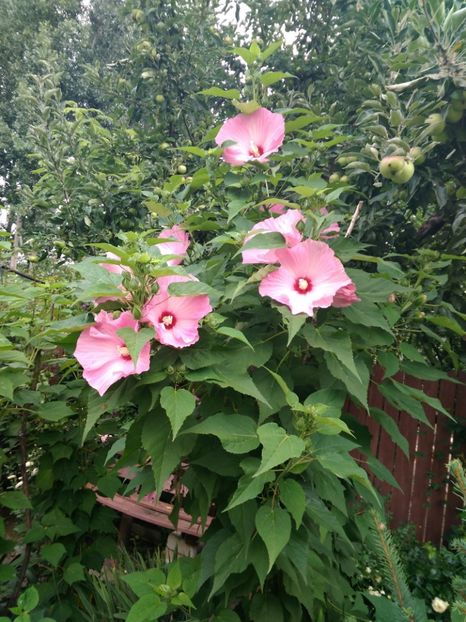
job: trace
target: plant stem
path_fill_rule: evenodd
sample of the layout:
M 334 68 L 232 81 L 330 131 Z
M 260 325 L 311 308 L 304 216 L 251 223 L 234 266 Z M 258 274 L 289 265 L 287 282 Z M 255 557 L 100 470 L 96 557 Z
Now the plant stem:
M 21 424 L 19 444 L 20 446 L 20 468 L 22 480 L 22 486 L 23 492 L 29 501 L 31 497 L 30 493 L 29 482 L 26 464 L 28 460 L 27 435 L 28 429 L 28 410 L 24 409 L 21 413 Z M 23 559 L 19 574 L 12 594 L 9 600 L 10 605 L 15 604 L 21 590 L 22 585 L 26 576 L 29 565 L 31 554 L 31 543 L 27 543 L 25 546 Z M 35 391 L 38 383 L 41 366 L 41 352 L 37 351 L 34 360 L 34 364 L 30 388 Z M 32 513 L 31 509 L 27 508 L 24 515 L 24 521 L 28 532 L 31 528 L 32 524 Z

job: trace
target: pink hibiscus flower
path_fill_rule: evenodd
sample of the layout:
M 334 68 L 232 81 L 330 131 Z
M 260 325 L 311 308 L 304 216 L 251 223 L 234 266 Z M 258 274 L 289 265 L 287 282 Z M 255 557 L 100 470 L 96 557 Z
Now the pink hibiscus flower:
M 129 300 L 131 299 L 131 295 L 125 289 L 122 284 L 117 286 L 122 292 L 121 297 L 113 296 L 105 296 L 94 299 L 96 305 L 102 304 L 108 301 L 114 301 L 119 300 L 122 298 Z M 132 269 L 121 264 L 117 264 L 101 263 L 99 265 L 109 272 L 116 274 L 121 274 L 124 272 L 132 273 Z M 107 252 L 105 256 L 109 259 L 121 261 L 120 257 L 115 254 L 111 252 Z
M 339 235 L 340 231 L 340 227 L 338 223 L 334 222 L 327 227 L 321 231 L 319 237 L 324 240 L 330 239 Z M 320 214 L 323 216 L 327 216 L 329 213 L 327 209 L 324 207 L 320 209 Z
M 199 339 L 198 329 L 200 320 L 213 310 L 207 295 L 187 296 L 171 296 L 168 291 L 168 287 L 171 283 L 198 280 L 191 276 L 170 275 L 172 276 L 160 277 L 157 281 L 160 290 L 144 305 L 142 321 L 151 324 L 155 329 L 157 338 L 162 344 L 178 348 L 183 348 L 196 343 Z
M 157 247 L 162 255 L 178 255 L 181 257 L 171 259 L 167 261 L 168 266 L 173 266 L 181 264 L 188 248 L 190 244 L 189 236 L 182 228 L 175 224 L 172 228 L 163 230 L 159 235 L 160 238 L 172 238 L 175 240 L 164 243 L 158 244 Z
M 298 210 L 288 210 L 282 215 L 276 218 L 272 217 L 258 223 L 252 227 L 251 231 L 246 237 L 245 242 L 249 241 L 256 235 L 260 233 L 278 232 L 284 236 L 287 246 L 291 247 L 302 241 L 302 236 L 300 232 L 296 227 L 297 223 L 304 220 L 303 214 Z M 277 248 L 267 249 L 256 249 L 252 248 L 242 252 L 243 264 L 265 263 L 263 264 L 276 263 L 278 260 L 276 254 Z
M 85 329 L 81 334 L 78 339 L 74 355 L 84 369 L 83 376 L 90 386 L 96 389 L 101 396 L 107 391 L 109 387 L 120 379 L 133 374 L 138 374 L 148 370 L 150 365 L 150 343 L 146 343 L 142 349 L 136 365 L 134 364 L 124 341 L 116 334 L 119 329 L 127 327 L 137 332 L 139 324 L 130 311 L 123 312 L 118 319 L 113 319 L 112 314 L 101 310 L 95 318 L 95 324 Z
M 351 282 L 345 286 L 340 288 L 336 293 L 332 303 L 332 306 L 339 308 L 341 308 L 350 306 L 354 303 L 360 301 L 360 299 L 356 294 L 356 288 L 355 283 Z
M 333 251 L 326 243 L 309 239 L 290 248 L 277 249 L 276 254 L 281 265 L 278 269 L 268 274 L 261 282 L 259 289 L 260 295 L 269 297 L 288 306 L 293 314 L 305 313 L 312 317 L 315 309 L 329 307 L 332 303 L 337 292 L 340 288 L 350 284 L 351 280 L 347 275 L 342 264 Z
M 263 107 L 250 114 L 240 114 L 226 121 L 218 133 L 215 140 L 217 145 L 221 145 L 227 141 L 232 141 L 236 144 L 225 147 L 223 154 L 223 160 L 235 166 L 242 165 L 252 160 L 260 162 L 267 162 L 269 155 L 277 151 L 283 143 L 285 132 L 285 124 L 283 115 L 271 112 Z

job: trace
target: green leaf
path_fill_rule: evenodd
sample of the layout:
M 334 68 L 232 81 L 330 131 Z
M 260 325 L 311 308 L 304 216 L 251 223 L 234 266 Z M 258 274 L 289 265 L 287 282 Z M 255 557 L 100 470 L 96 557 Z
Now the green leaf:
M 403 371 L 411 376 L 425 380 L 433 381 L 444 380 L 450 381 L 455 383 L 459 382 L 455 378 L 450 376 L 442 370 L 428 366 L 423 363 L 405 361 L 400 365 Z
M 321 120 L 321 117 L 311 112 L 310 112 L 295 118 L 297 119 L 290 120 L 286 122 L 285 127 L 287 133 L 297 130 L 302 129 L 308 125 L 316 122 Z
M 392 417 L 379 408 L 371 407 L 370 412 L 371 417 L 377 421 L 384 429 L 390 437 L 393 442 L 399 446 L 408 459 L 409 457 L 409 444 L 406 438 L 401 433 L 396 423 Z
M 67 566 L 64 572 L 63 577 L 66 583 L 70 585 L 85 580 L 84 566 L 78 562 L 73 562 Z
M 168 572 L 167 579 L 167 583 L 171 588 L 176 589 L 180 588 L 182 584 L 183 577 L 182 576 L 180 565 L 178 561 L 172 563 Z
M 136 366 L 141 352 L 146 343 L 150 341 L 154 337 L 155 333 L 154 329 L 149 327 L 144 327 L 137 331 L 135 331 L 128 327 L 117 330 L 118 336 L 124 341 L 134 364 Z
M 358 324 L 369 327 L 377 327 L 382 329 L 391 334 L 392 332 L 390 327 L 383 315 L 381 310 L 373 303 L 366 301 L 362 301 L 347 308 L 342 309 L 343 315 L 350 321 L 355 324 Z
M 12 565 L 0 564 L 0 582 L 5 582 L 10 581 L 15 578 L 16 574 L 16 569 Z M 10 622 L 9 618 L 5 618 L 6 622 Z M 0 617 L 0 622 L 4 619 Z
M 83 444 L 90 431 L 104 413 L 111 411 L 121 406 L 126 403 L 126 398 L 124 392 L 124 383 L 122 383 L 113 390 L 104 396 L 100 396 L 95 392 L 91 392 L 89 396 L 86 421 L 83 432 L 83 435 L 81 443 Z
M 280 500 L 284 505 L 295 521 L 297 530 L 300 527 L 306 506 L 306 500 L 304 491 L 301 485 L 294 479 L 287 478 L 280 482 Z
M 443 406 L 439 399 L 435 397 L 430 396 L 423 391 L 407 385 L 392 381 L 394 385 L 396 385 L 399 390 L 408 396 L 418 401 L 419 402 L 423 402 L 429 405 L 433 409 L 438 411 L 442 413 L 449 418 L 454 419 L 451 415 Z
M 185 420 L 192 414 L 196 406 L 196 401 L 194 395 L 185 389 L 178 389 L 168 386 L 163 388 L 160 394 L 160 402 L 166 413 L 172 428 L 173 440 L 176 437 Z
M 0 395 L 12 401 L 14 398 L 14 393 L 15 389 L 27 382 L 27 378 L 24 372 L 18 370 L 13 368 L 6 367 L 0 370 Z
M 239 479 L 238 486 L 236 490 L 232 496 L 228 505 L 224 511 L 228 511 L 242 504 L 251 499 L 255 499 L 261 494 L 266 483 L 274 481 L 276 475 L 272 472 L 267 472 L 255 477 L 248 472 Z M 253 459 L 255 463 L 259 462 Z
M 274 72 L 270 71 L 265 73 L 260 76 L 260 80 L 263 85 L 267 87 L 283 79 L 288 78 L 295 78 L 292 74 L 285 72 L 278 72 L 280 71 Z
M 256 593 L 252 601 L 249 614 L 252 621 L 255 622 L 284 622 L 283 610 L 280 599 L 273 594 L 268 593 L 264 594 Z
M 218 328 L 217 327 L 216 332 L 220 334 L 225 335 L 232 338 L 242 342 L 246 344 L 252 351 L 254 348 L 249 341 L 242 331 L 226 326 L 222 326 Z
M 412 361 L 420 363 L 425 363 L 425 359 L 421 353 L 412 345 L 403 341 L 399 346 L 400 352 L 407 358 Z
M 26 497 L 24 493 L 20 491 L 8 491 L 6 492 L 0 493 L 0 505 L 8 508 L 14 510 L 33 509 L 30 500 Z
M 232 51 L 233 51 L 233 53 L 240 56 L 246 63 L 246 64 L 251 65 L 257 59 L 258 55 L 258 54 L 246 48 L 242 47 L 234 47 Z
M 215 436 L 219 439 L 226 451 L 236 454 L 246 453 L 253 450 L 259 446 L 259 440 L 257 434 L 256 425 L 253 419 L 244 415 L 220 413 L 209 417 L 202 422 L 189 428 L 182 433 L 185 434 L 210 434 Z
M 195 438 L 187 436 L 179 436 L 174 440 L 172 440 L 172 434 L 171 425 L 167 418 L 163 413 L 158 413 L 152 412 L 145 420 L 141 437 L 142 437 L 143 446 L 150 455 L 155 482 L 156 490 L 159 494 L 163 489 L 163 485 L 167 478 L 171 474 L 181 461 L 182 457 L 188 454 L 195 442 Z
M 57 422 L 62 420 L 75 414 L 73 410 L 63 401 L 53 401 L 41 405 L 38 410 L 37 414 L 41 418 L 51 422 Z
M 277 51 L 281 46 L 283 42 L 282 40 L 278 39 L 272 43 L 261 53 L 260 57 L 262 61 L 264 61 Z
M 232 369 L 229 364 L 229 361 L 225 361 L 225 365 L 219 366 L 206 367 L 186 374 L 186 379 L 197 382 L 210 381 L 215 383 L 222 387 L 230 387 L 241 394 L 250 396 L 263 403 L 268 406 L 269 405 L 266 399 L 260 392 L 247 372 L 243 371 L 240 373 Z
M 334 354 L 337 358 L 356 378 L 360 380 L 359 374 L 354 362 L 352 345 L 350 337 L 342 330 L 337 329 L 330 326 L 325 326 L 320 329 L 308 324 L 303 331 L 304 336 L 311 347 L 314 347 Z
M 284 379 L 278 374 L 274 372 L 268 368 L 265 369 L 270 373 L 282 390 L 285 396 L 286 401 L 289 406 L 294 409 L 298 409 L 300 405 L 299 398 L 297 394 L 290 390 Z
M 276 232 L 268 232 L 266 233 L 258 233 L 253 235 L 243 246 L 241 250 L 243 251 L 251 249 L 265 249 L 280 248 L 286 246 L 285 238 L 280 233 Z
M 291 521 L 289 513 L 278 506 L 273 507 L 270 502 L 261 506 L 256 515 L 255 522 L 258 533 L 266 546 L 269 558 L 269 566 L 268 571 L 270 571 L 277 557 L 289 541 L 291 534 Z
M 401 490 L 401 488 L 389 469 L 373 455 L 369 453 L 367 456 L 367 464 L 370 470 L 375 476 L 378 480 L 387 482 L 393 487 Z
M 141 597 L 131 608 L 126 619 L 126 622 L 152 622 L 158 619 L 167 612 L 167 604 L 162 602 L 156 594 L 152 593 L 153 594 L 147 594 Z
M 466 335 L 466 331 L 462 328 L 458 322 L 452 318 L 440 315 L 426 315 L 425 320 L 437 326 L 450 330 L 461 337 L 463 337 Z
M 241 95 L 240 91 L 237 89 L 231 89 L 225 90 L 218 87 L 210 87 L 212 88 L 205 89 L 199 92 L 203 95 L 218 97 L 226 99 L 239 99 Z
M 60 561 L 66 553 L 66 549 L 62 543 L 54 543 L 43 546 L 41 550 L 41 556 L 54 567 L 57 567 Z
M 389 379 L 380 384 L 378 388 L 381 394 L 394 406 L 398 409 L 404 411 L 414 418 L 431 427 L 430 423 L 426 416 L 421 402 L 414 398 L 403 390 L 403 386 L 395 381 Z
M 52 510 L 43 516 L 41 522 L 47 535 L 51 540 L 57 537 L 66 536 L 81 531 L 61 510 L 55 507 Z
M 21 363 L 28 364 L 28 360 L 24 353 L 16 350 L 0 350 L 0 362 L 5 363 Z
M 18 598 L 17 605 L 24 611 L 28 613 L 32 611 L 39 603 L 39 594 L 37 590 L 34 586 L 29 586 Z
M 122 576 L 123 581 L 128 584 L 135 594 L 139 598 L 147 594 L 154 594 L 154 586 L 166 583 L 166 578 L 164 573 L 158 568 L 150 568 L 144 571 L 136 571 Z
M 222 542 L 218 548 L 215 557 L 214 577 L 213 586 L 209 598 L 214 594 L 222 587 L 229 576 L 235 573 L 240 573 L 244 571 L 248 563 L 244 551 L 244 545 L 239 535 L 235 533 Z
M 305 449 L 305 443 L 302 439 L 294 435 L 289 435 L 286 430 L 275 423 L 265 423 L 256 430 L 263 448 L 262 451 L 262 457 L 260 467 L 253 477 L 256 477 L 268 471 L 292 458 L 296 458 L 302 455 Z
M 373 596 L 368 594 L 366 597 L 375 608 L 375 619 L 379 622 L 406 622 L 406 616 L 398 604 L 381 596 Z
M 212 622 L 242 622 L 238 616 L 235 612 L 230 609 L 224 609 L 218 613 L 213 617 Z
M 281 305 L 277 307 L 279 311 L 283 318 L 283 320 L 288 331 L 288 336 L 287 347 L 288 347 L 296 335 L 304 325 L 308 317 L 305 313 L 297 314 L 292 314 L 286 306 Z
M 315 418 L 315 431 L 320 434 L 329 435 L 337 435 L 343 432 L 347 434 L 352 435 L 351 431 L 346 423 L 340 419 L 327 416 L 321 416 L 317 415 Z
M 251 100 L 242 102 L 236 99 L 232 102 L 235 107 L 238 110 L 242 113 L 247 115 L 251 114 L 260 108 L 260 104 L 255 100 Z
M 214 289 L 208 285 L 197 281 L 187 281 L 185 282 L 177 282 L 170 284 L 168 288 L 168 292 L 173 296 L 196 296 L 201 295 L 218 296 L 218 292 Z
M 199 156 L 200 157 L 205 157 L 208 153 L 207 151 L 199 147 L 193 146 L 177 147 L 177 149 L 180 151 L 188 153 Z
M 380 352 L 378 355 L 378 360 L 384 369 L 385 370 L 384 379 L 388 377 L 392 376 L 398 372 L 400 367 L 400 362 L 398 357 L 391 352 Z
M 334 354 L 325 351 L 324 355 L 324 359 L 331 376 L 343 382 L 350 394 L 357 398 L 364 407 L 368 409 L 367 397 L 369 382 L 369 372 L 366 366 L 361 362 L 356 362 L 357 368 L 359 372 L 359 377 L 356 377 L 348 371 L 347 367 L 342 365 L 342 363 L 338 360 Z

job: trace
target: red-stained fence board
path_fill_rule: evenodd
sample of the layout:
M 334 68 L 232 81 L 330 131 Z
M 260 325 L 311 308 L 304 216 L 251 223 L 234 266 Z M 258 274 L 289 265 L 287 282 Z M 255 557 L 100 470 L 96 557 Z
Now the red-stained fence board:
M 458 379 L 462 384 L 456 385 L 455 401 L 453 415 L 456 421 L 454 428 L 456 431 L 454 435 L 453 450 L 453 458 L 460 458 L 466 466 L 466 446 L 461 441 L 464 437 L 464 431 L 466 427 L 466 373 L 463 372 L 458 375 Z M 460 521 L 460 513 L 459 508 L 462 503 L 454 491 L 452 483 L 449 485 L 444 522 L 444 534 L 448 535 L 448 532 L 452 526 L 457 525 Z
M 444 414 L 437 412 L 436 419 L 436 435 L 433 456 L 431 479 L 430 502 L 428 515 L 424 525 L 423 540 L 432 542 L 436 545 L 441 545 L 448 491 L 448 472 L 447 465 L 451 456 L 452 431 L 451 422 Z M 439 398 L 446 411 L 454 412 L 455 395 L 457 387 L 453 383 L 441 382 L 439 388 Z
M 400 412 L 398 420 L 398 427 L 401 433 L 407 441 L 409 453 L 407 457 L 400 448 L 396 447 L 393 469 L 393 474 L 401 489 L 394 489 L 390 500 L 389 511 L 392 526 L 397 527 L 407 522 L 410 508 L 412 503 L 414 460 L 415 449 L 418 432 L 418 422 L 405 412 Z
M 417 537 L 422 541 L 430 540 L 437 544 L 441 543 L 450 527 L 459 521 L 458 500 L 449 484 L 445 465 L 451 454 L 465 459 L 464 435 L 457 434 L 452 449 L 450 440 L 452 431 L 451 421 L 444 415 L 425 404 L 426 415 L 433 428 L 417 421 L 405 412 L 399 412 L 382 397 L 377 388 L 384 371 L 375 367 L 368 396 L 369 406 L 383 409 L 397 422 L 401 433 L 409 443 L 409 459 L 391 440 L 379 424 L 363 411 L 348 403 L 347 409 L 362 425 L 366 425 L 372 437 L 371 446 L 372 452 L 393 475 L 400 485 L 401 490 L 393 488 L 384 482 L 379 482 L 373 475 L 369 476 L 383 496 L 387 497 L 387 510 L 391 520 L 391 526 L 395 528 L 409 522 L 416 524 Z M 429 382 L 410 377 L 402 377 L 398 374 L 394 379 L 409 386 L 424 390 L 428 395 L 439 398 L 445 409 L 457 419 L 456 429 L 460 430 L 466 423 L 466 385 L 454 384 L 447 381 Z M 466 382 L 466 373 L 458 376 L 459 381 Z M 359 453 L 355 454 L 355 458 L 360 458 Z

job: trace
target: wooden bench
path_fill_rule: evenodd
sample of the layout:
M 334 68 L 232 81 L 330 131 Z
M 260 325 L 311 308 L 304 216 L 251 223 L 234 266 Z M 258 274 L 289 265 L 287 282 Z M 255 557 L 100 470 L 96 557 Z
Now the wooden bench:
M 207 516 L 204 526 L 200 519 L 193 521 L 192 517 L 182 509 L 179 510 L 176 525 L 169 519 L 175 507 L 172 503 L 155 499 L 155 492 L 153 498 L 150 494 L 140 499 L 137 491 L 127 497 L 116 493 L 112 499 L 99 493 L 97 486 L 89 483 L 85 486 L 96 493 L 96 500 L 102 505 L 118 511 L 124 516 L 139 520 L 168 530 L 178 535 L 185 535 L 197 538 L 201 537 L 213 520 L 213 516 Z M 124 480 L 133 480 L 136 476 L 135 470 L 130 468 L 119 469 L 118 475 Z M 163 491 L 174 496 L 173 483 L 173 478 L 169 478 L 164 484 Z M 187 489 L 182 486 L 181 491 L 183 495 L 187 494 Z

